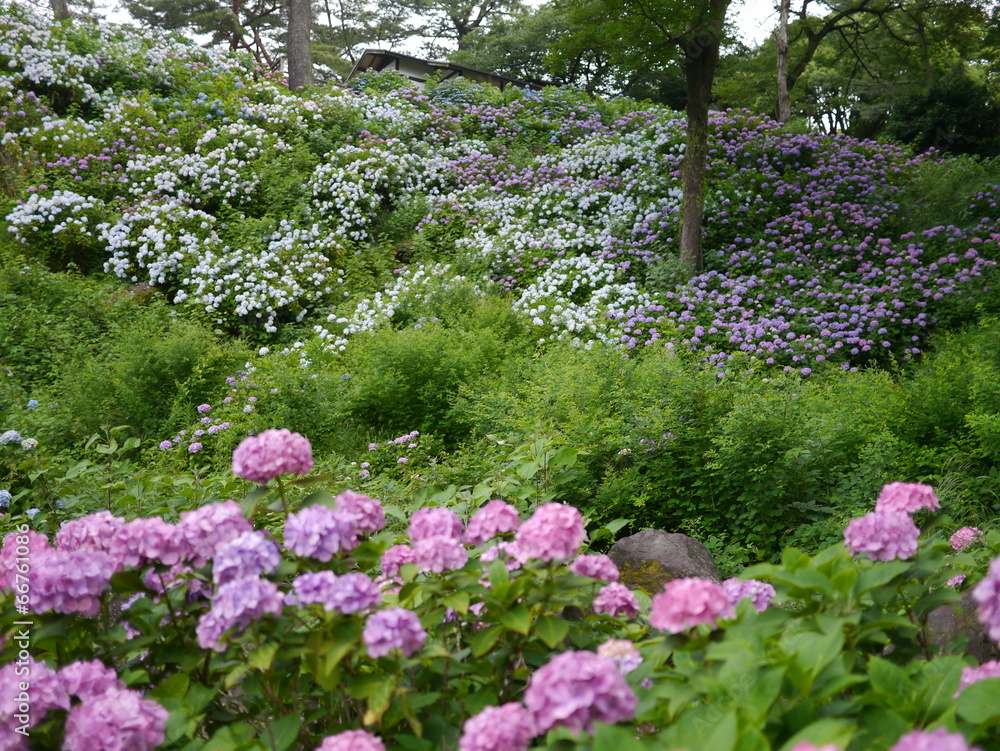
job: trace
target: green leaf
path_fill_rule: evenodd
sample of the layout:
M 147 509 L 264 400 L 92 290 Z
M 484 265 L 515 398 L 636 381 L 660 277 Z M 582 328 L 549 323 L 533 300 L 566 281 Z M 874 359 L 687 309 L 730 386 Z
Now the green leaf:
M 248 664 L 253 668 L 265 671 L 269 669 L 279 648 L 279 644 L 275 642 L 270 642 L 262 645 L 251 652 L 247 660 Z
M 873 689 L 883 697 L 889 707 L 898 710 L 905 706 L 912 692 L 912 684 L 905 671 L 894 664 L 874 655 L 869 662 L 868 668 L 869 678 Z
M 395 694 L 398 683 L 398 675 L 393 674 L 385 677 L 377 686 L 375 690 L 368 696 L 367 707 L 363 720 L 365 725 L 377 724 L 390 705 Z
M 470 605 L 470 596 L 468 592 L 459 590 L 453 593 L 444 598 L 443 603 L 445 606 L 450 607 L 459 614 L 464 616 L 468 612 Z
M 306 496 L 299 505 L 301 509 L 317 505 L 325 506 L 331 508 L 336 508 L 336 501 L 334 496 L 327 491 L 321 489 L 313 492 Z
M 738 726 L 736 710 L 730 710 L 718 721 L 705 739 L 704 748 L 714 751 L 733 751 L 736 747 L 738 735 Z
M 569 631 L 569 623 L 564 619 L 556 616 L 548 615 L 543 615 L 535 624 L 535 631 L 541 639 L 550 649 L 554 649 L 557 645 L 565 639 Z
M 875 562 L 871 567 L 862 571 L 858 579 L 855 589 L 856 594 L 860 595 L 883 586 L 909 569 L 911 564 L 903 561 Z
M 801 742 L 808 742 L 817 747 L 831 744 L 839 748 L 845 748 L 854 735 L 854 728 L 845 721 L 825 718 L 806 726 L 780 747 L 779 751 L 789 751 Z
M 772 706 L 779 696 L 784 677 L 784 669 L 771 669 L 766 672 L 755 682 L 750 691 L 744 707 L 754 724 L 763 726 Z
M 499 625 L 492 625 L 475 633 L 469 640 L 473 656 L 478 658 L 490 651 L 503 633 L 503 627 Z
M 596 723 L 593 738 L 593 751 L 641 751 L 646 747 L 636 737 L 634 728 L 612 725 L 601 723 Z
M 297 714 L 289 714 L 273 722 L 269 727 L 264 737 L 268 742 L 268 747 L 273 751 L 286 751 L 295 741 L 302 722 Z
M 183 673 L 176 673 L 148 692 L 148 697 L 156 699 L 182 699 L 188 691 L 189 679 L 187 675 Z
M 1000 720 L 1000 678 L 992 678 L 979 681 L 966 687 L 957 698 L 958 714 L 968 721 L 978 724 L 992 723 Z
M 516 603 L 500 614 L 500 622 L 512 630 L 527 636 L 531 626 L 531 617 L 527 607 L 520 603 Z
M 150 591 L 144 582 L 140 574 L 134 571 L 122 571 L 112 575 L 110 582 L 112 592 L 117 593 L 125 593 L 146 592 Z

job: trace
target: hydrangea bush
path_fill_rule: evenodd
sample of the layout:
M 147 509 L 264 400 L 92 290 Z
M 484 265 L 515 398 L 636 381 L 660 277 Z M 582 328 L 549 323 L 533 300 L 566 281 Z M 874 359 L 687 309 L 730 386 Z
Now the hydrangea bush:
M 287 477 L 271 492 L 265 486 L 243 498 L 183 510 L 176 521 L 158 517 L 119 518 L 104 510 L 70 521 L 50 540 L 21 516 L 0 551 L 1 637 L 13 645 L 0 669 L 0 729 L 5 747 L 123 748 L 318 749 L 446 748 L 467 751 L 540 748 L 847 749 L 990 748 L 1000 727 L 1000 667 L 995 660 L 978 665 L 928 630 L 928 613 L 961 597 L 945 580 L 962 570 L 979 619 L 992 641 L 1000 645 L 1000 541 L 996 533 L 961 529 L 949 540 L 940 519 L 913 546 L 888 543 L 879 525 L 936 511 L 933 489 L 912 483 L 887 485 L 873 514 L 878 524 L 845 529 L 845 541 L 813 556 L 788 548 L 780 564 L 760 565 L 722 584 L 702 579 L 674 579 L 658 594 L 631 591 L 607 555 L 586 552 L 586 521 L 576 508 L 551 501 L 527 510 L 494 498 L 464 518 L 446 506 L 416 509 L 403 527 L 390 523 L 379 501 L 359 493 L 317 491 L 295 502 L 285 496 L 313 462 L 306 438 L 287 430 L 249 438 L 235 451 L 233 467 L 257 483 Z

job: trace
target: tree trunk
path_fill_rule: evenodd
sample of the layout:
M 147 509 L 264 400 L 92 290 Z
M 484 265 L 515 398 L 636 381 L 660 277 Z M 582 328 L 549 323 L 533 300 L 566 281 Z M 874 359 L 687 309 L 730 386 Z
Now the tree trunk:
M 312 9 L 310 0 L 288 0 L 287 58 L 288 62 L 288 84 L 290 89 L 294 90 L 313 84 L 313 66 L 312 62 L 310 30 Z
M 779 24 L 776 39 L 777 61 L 777 85 L 778 103 L 777 114 L 779 122 L 786 123 L 791 119 L 791 114 L 788 81 L 788 20 L 790 0 L 779 0 L 780 7 L 779 12 Z
M 55 21 L 60 21 L 70 19 L 71 15 L 68 6 L 68 0 L 50 0 L 50 6 L 53 12 Z
M 687 101 L 686 114 L 687 127 L 685 153 L 681 165 L 682 189 L 680 243 L 680 262 L 689 276 L 695 276 L 704 270 L 702 235 L 704 204 L 704 187 L 708 145 L 708 114 L 714 77 L 719 55 L 723 26 L 728 0 L 713 0 L 710 5 L 710 14 L 713 21 L 690 39 L 684 47 Z

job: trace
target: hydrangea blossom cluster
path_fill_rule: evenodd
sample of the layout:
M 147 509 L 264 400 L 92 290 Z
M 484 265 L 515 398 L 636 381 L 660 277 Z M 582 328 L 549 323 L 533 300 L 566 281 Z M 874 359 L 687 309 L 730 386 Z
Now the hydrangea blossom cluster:
M 944 727 L 931 731 L 915 730 L 899 738 L 889 751 L 982 751 L 977 747 L 970 746 L 961 733 L 951 733 Z
M 609 639 L 598 646 L 597 651 L 598 655 L 612 661 L 619 673 L 624 676 L 636 669 L 644 660 L 633 642 L 623 639 Z
M 752 579 L 746 580 L 741 580 L 737 578 L 730 578 L 721 583 L 734 609 L 740 600 L 745 598 L 750 599 L 757 611 L 761 612 L 769 607 L 776 593 L 774 588 L 771 584 Z
M 305 475 L 313 468 L 313 461 L 310 441 L 303 436 L 285 429 L 269 429 L 256 436 L 251 436 L 240 443 L 233 455 L 233 473 L 249 481 L 265 484 L 283 474 Z
M 574 560 L 570 567 L 571 573 L 578 576 L 585 576 L 611 583 L 619 580 L 619 571 L 616 565 L 606 554 L 584 554 Z
M 280 563 L 281 557 L 277 545 L 267 537 L 256 531 L 246 532 L 219 546 L 214 557 L 212 570 L 213 580 L 217 586 L 246 577 L 255 577 L 274 572 Z
M 464 541 L 471 545 L 482 545 L 498 535 L 516 531 L 520 523 L 520 518 L 516 509 L 501 499 L 494 499 L 489 502 L 472 516 L 465 532 Z
M 335 499 L 336 507 L 341 510 L 354 515 L 357 520 L 357 527 L 359 532 L 375 533 L 381 530 L 385 525 L 385 514 L 378 499 L 372 499 L 365 495 L 348 490 L 338 495 Z
M 940 508 L 940 504 L 932 487 L 921 483 L 914 483 L 894 482 L 884 486 L 876 502 L 875 511 L 880 512 L 900 512 L 911 514 L 923 509 L 936 510 Z
M 369 610 L 381 602 L 381 592 L 377 583 L 364 574 L 357 572 L 350 573 L 339 576 L 330 571 L 304 573 L 293 581 L 293 591 L 286 599 L 287 603 L 302 606 L 319 603 L 326 611 L 333 611 L 348 614 Z
M 733 610 L 729 596 L 723 586 L 707 579 L 695 577 L 674 579 L 666 583 L 664 591 L 654 596 L 649 621 L 654 628 L 674 634 L 678 634 L 702 624 L 708 624 L 715 628 L 718 619 L 731 617 Z
M 314 751 L 385 751 L 385 746 L 379 737 L 362 730 L 348 730 L 332 736 L 327 736 Z
M 616 617 L 633 618 L 639 613 L 640 608 L 636 597 L 624 584 L 613 582 L 602 587 L 593 603 L 594 613 L 601 613 Z
M 631 718 L 639 701 L 611 660 L 591 652 L 581 651 L 568 651 L 557 655 L 531 676 L 524 697 L 524 702 L 538 733 L 544 733 L 556 726 L 566 727 L 575 732 L 593 732 L 593 722 L 615 723 Z
M 874 511 L 850 522 L 845 529 L 844 536 L 845 544 L 854 556 L 865 552 L 872 561 L 904 560 L 914 555 L 918 548 L 919 529 L 907 513 L 900 511 Z
M 585 536 L 583 518 L 579 511 L 574 507 L 558 503 L 547 503 L 538 507 L 529 519 L 522 523 L 515 534 L 516 553 L 522 562 L 532 558 L 548 561 L 573 558 L 577 554 Z
M 196 631 L 199 646 L 207 650 L 224 651 L 228 632 L 238 635 L 252 623 L 267 614 L 279 615 L 283 606 L 283 599 L 275 584 L 257 577 L 248 577 L 234 580 L 220 586 L 213 597 L 211 609 L 200 618 Z
M 982 680 L 1000 678 L 1000 660 L 994 660 L 985 662 L 978 666 L 972 667 L 967 666 L 963 668 L 959 689 L 955 693 L 956 698 L 966 687 Z
M 953 549 L 959 551 L 966 547 L 983 535 L 983 531 L 976 527 L 962 527 L 953 534 L 949 539 Z
M 404 608 L 398 607 L 378 611 L 369 616 L 363 629 L 362 638 L 369 654 L 373 659 L 389 655 L 393 649 L 399 649 L 405 657 L 410 657 L 422 648 L 427 639 L 427 635 L 415 613 Z
M 358 517 L 353 513 L 317 505 L 287 516 L 285 524 L 284 541 L 286 547 L 301 557 L 309 557 L 326 562 L 339 553 L 352 550 L 358 543 Z
M 1000 646 L 1000 559 L 996 559 L 991 563 L 988 575 L 973 588 L 972 595 L 978 606 L 978 618 L 984 625 L 991 639 Z
M 498 706 L 487 707 L 476 715 L 466 720 L 462 727 L 462 734 L 459 740 L 459 751 L 526 751 L 533 737 L 537 734 L 532 718 L 522 704 L 512 702 Z
M 152 750 L 164 742 L 168 712 L 158 702 L 144 698 L 137 692 L 122 688 L 112 687 L 98 695 L 90 697 L 71 709 L 67 718 L 63 746 L 66 751 L 98 751 L 109 748 L 142 751 Z
M 460 518 L 452 511 L 443 507 L 426 507 L 417 510 L 412 514 L 408 529 L 408 533 L 411 539 L 415 543 L 427 538 L 440 536 L 453 538 L 461 542 L 463 534 L 463 525 Z

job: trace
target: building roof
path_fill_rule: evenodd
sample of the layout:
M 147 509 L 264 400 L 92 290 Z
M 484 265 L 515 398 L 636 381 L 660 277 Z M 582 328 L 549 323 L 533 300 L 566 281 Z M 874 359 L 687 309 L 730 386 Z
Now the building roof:
M 380 71 L 387 70 L 397 71 L 415 83 L 422 85 L 432 75 L 439 73 L 442 81 L 457 77 L 462 77 L 480 83 L 492 85 L 502 89 L 509 85 L 538 89 L 539 87 L 529 83 L 445 61 L 435 61 L 423 59 L 396 52 L 373 49 L 367 49 L 358 60 L 345 82 L 349 82 L 363 72 L 370 70 Z

